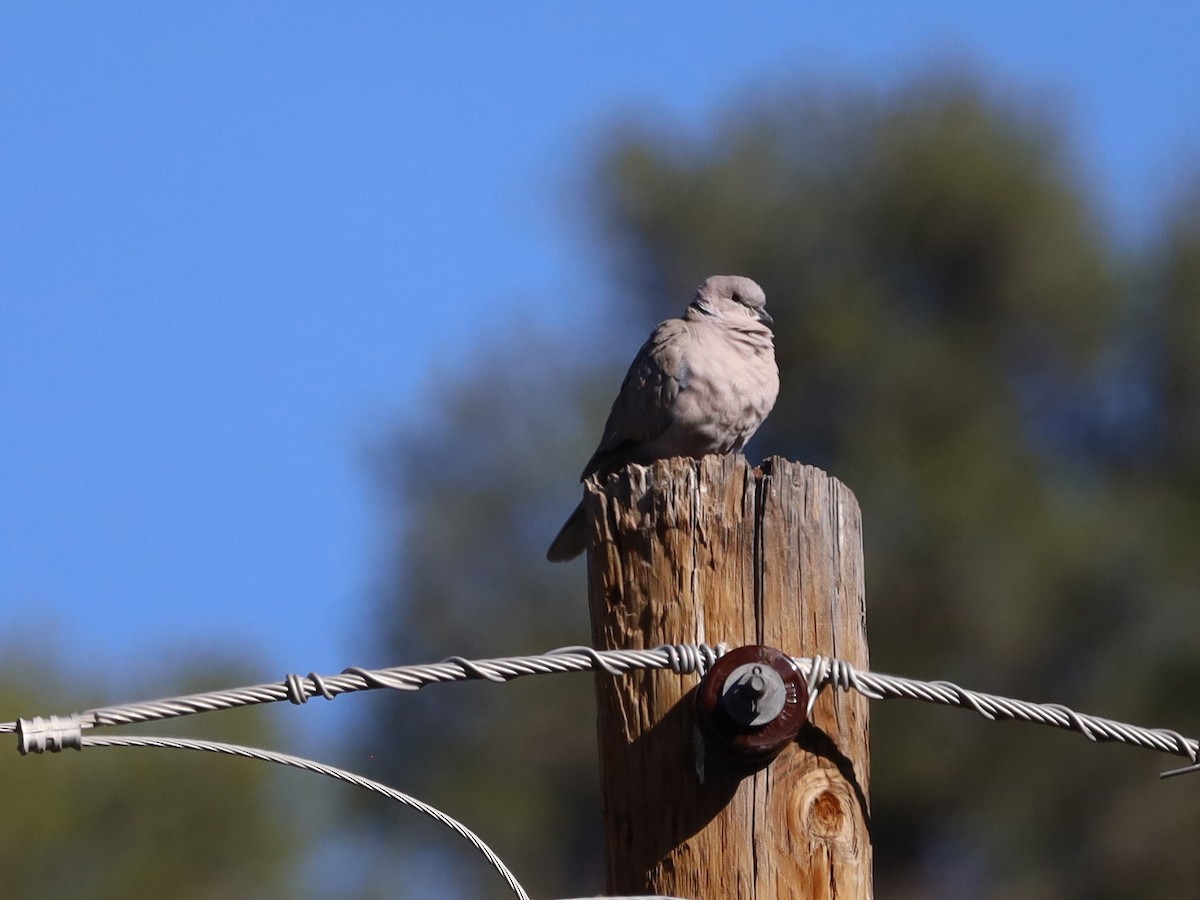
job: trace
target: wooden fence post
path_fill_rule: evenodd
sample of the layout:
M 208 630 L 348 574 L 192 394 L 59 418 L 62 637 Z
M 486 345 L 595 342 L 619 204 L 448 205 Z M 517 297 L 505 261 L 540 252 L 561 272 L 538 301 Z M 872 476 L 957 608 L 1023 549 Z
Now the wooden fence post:
M 696 678 L 667 670 L 615 677 L 596 675 L 608 890 L 612 894 L 657 893 L 698 900 L 870 900 L 872 887 L 869 803 L 868 706 L 865 698 L 850 692 L 826 689 L 796 741 L 767 766 L 754 770 L 735 763 L 699 739 L 693 704 Z M 833 655 L 867 667 L 860 510 L 851 491 L 822 471 L 774 457 L 755 471 L 740 457 L 708 457 L 699 461 L 677 459 L 629 468 L 585 489 L 585 507 L 589 514 L 589 593 L 594 644 L 598 649 L 649 648 L 668 643 L 766 644 L 795 656 Z

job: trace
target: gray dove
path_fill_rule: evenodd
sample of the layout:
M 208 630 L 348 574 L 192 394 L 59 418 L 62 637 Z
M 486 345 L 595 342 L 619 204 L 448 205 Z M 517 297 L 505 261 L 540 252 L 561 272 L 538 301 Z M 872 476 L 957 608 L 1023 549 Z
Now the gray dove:
M 581 482 L 594 474 L 613 472 L 630 463 L 646 464 L 659 459 L 681 456 L 696 458 L 739 451 L 759 427 L 775 403 L 779 385 L 770 317 L 765 310 L 765 295 L 759 284 L 743 276 L 712 276 L 702 284 L 682 317 L 669 319 L 658 325 L 636 356 L 613 403 L 599 446 L 583 470 Z M 567 520 L 547 551 L 549 561 L 565 561 L 579 556 L 586 548 L 585 517 L 581 503 Z

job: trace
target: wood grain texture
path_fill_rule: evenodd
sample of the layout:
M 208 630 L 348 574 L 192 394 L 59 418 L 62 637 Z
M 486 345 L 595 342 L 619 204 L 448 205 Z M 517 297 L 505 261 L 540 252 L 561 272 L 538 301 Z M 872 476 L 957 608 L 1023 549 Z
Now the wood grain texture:
M 834 655 L 867 668 L 860 511 L 851 491 L 818 469 L 772 457 L 756 472 L 739 455 L 696 460 L 676 459 L 628 468 L 586 488 L 584 504 L 589 518 L 589 594 L 596 648 L 641 648 L 681 642 L 765 644 L 797 656 Z M 766 767 L 747 769 L 699 740 L 692 704 L 697 677 L 658 671 L 621 677 L 596 676 L 609 893 L 655 892 L 700 900 L 841 900 L 871 897 L 868 785 L 868 701 L 855 693 L 825 690 L 796 742 Z

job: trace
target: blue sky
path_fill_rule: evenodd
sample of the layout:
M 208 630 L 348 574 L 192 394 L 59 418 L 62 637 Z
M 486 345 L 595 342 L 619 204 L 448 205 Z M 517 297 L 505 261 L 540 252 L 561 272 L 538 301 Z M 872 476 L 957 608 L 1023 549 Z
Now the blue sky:
M 266 677 L 370 662 L 362 621 L 384 548 L 365 455 L 401 416 L 419 419 L 430 373 L 469 363 L 473 350 L 521 316 L 563 330 L 602 318 L 606 287 L 574 187 L 604 126 L 630 114 L 663 116 L 696 131 L 745 90 L 785 78 L 847 79 L 886 86 L 936 60 L 954 59 L 1061 113 L 1106 216 L 1131 241 L 1144 238 L 1181 175 L 1200 166 L 1200 79 L 1194 57 L 1200 5 L 915 2 L 904 4 L 387 3 L 7 4 L 0 19 L 0 632 L 35 650 L 69 646 L 73 666 L 158 663 L 183 649 L 219 644 L 249 654 Z

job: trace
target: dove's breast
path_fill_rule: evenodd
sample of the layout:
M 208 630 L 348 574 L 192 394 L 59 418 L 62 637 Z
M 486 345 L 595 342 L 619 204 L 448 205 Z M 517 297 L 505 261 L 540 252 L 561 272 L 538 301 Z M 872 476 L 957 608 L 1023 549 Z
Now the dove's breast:
M 756 323 L 738 323 L 737 327 L 704 324 L 693 328 L 679 376 L 678 392 L 673 405 L 670 426 L 653 443 L 654 457 L 696 456 L 739 451 L 755 432 L 772 408 L 778 394 L 779 382 L 771 332 Z

